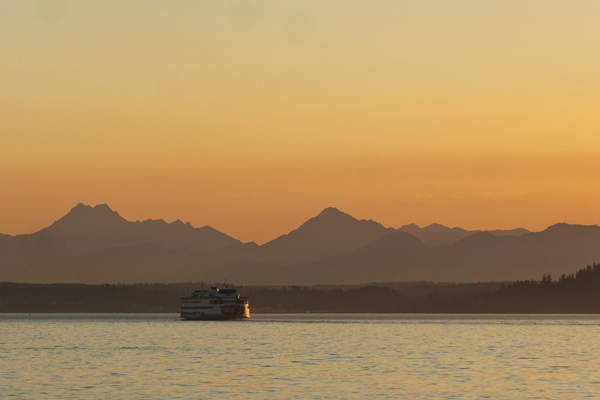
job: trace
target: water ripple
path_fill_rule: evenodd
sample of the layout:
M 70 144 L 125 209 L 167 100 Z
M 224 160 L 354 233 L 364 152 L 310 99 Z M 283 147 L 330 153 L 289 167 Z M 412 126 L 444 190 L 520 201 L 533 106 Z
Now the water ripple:
M 420 399 L 536 399 L 595 398 L 600 389 L 597 372 L 600 364 L 595 355 L 600 354 L 600 316 L 471 316 L 389 315 L 306 315 L 257 315 L 249 321 L 240 323 L 182 323 L 173 315 L 0 315 L 0 390 L 3 398 L 50 399 L 196 399 L 213 398 L 276 399 L 285 398 L 308 399 L 342 398 L 351 399 L 403 398 Z

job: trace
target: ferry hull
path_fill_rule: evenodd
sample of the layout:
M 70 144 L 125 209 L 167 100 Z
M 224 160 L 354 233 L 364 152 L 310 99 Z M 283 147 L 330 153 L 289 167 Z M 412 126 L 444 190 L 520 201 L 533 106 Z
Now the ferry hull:
M 181 312 L 180 317 L 184 320 L 238 320 L 245 319 L 250 317 L 248 307 L 238 306 L 231 306 L 221 306 L 221 313 L 210 313 L 190 311 Z

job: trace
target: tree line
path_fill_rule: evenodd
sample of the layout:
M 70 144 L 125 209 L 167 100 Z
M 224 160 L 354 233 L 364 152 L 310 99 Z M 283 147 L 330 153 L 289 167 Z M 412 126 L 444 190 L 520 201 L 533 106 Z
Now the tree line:
M 239 292 L 250 299 L 251 312 L 405 313 L 600 313 L 600 264 L 594 264 L 569 275 L 563 275 L 556 281 L 548 274 L 537 280 L 516 281 L 511 283 L 494 282 L 469 284 L 440 284 L 424 282 L 402 283 L 389 283 L 348 286 L 286 286 L 270 287 L 248 286 L 238 288 Z M 180 299 L 203 285 L 198 283 L 164 284 L 113 284 L 97 285 L 75 284 L 40 284 L 0 283 L 0 313 L 179 313 Z

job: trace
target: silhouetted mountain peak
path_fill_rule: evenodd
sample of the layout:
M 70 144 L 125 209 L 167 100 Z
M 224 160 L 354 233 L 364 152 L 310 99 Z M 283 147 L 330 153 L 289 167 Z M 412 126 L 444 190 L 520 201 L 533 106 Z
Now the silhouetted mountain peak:
M 348 214 L 345 213 L 334 207 L 328 207 L 324 209 L 314 218 L 349 218 L 354 219 L 353 217 Z
M 118 214 L 117 212 L 112 210 L 107 204 L 99 204 L 93 207 L 82 203 L 79 203 L 68 212 L 64 217 L 75 215 L 102 215 L 100 214 L 107 215 Z
M 99 204 L 91 208 L 97 212 L 114 213 L 116 213 L 116 211 L 113 211 L 108 205 L 104 203 L 105 204 Z M 81 204 L 80 202 L 79 204 Z
M 316 216 L 308 220 L 295 230 L 261 246 L 265 260 L 281 262 L 287 260 L 294 260 L 293 263 L 338 255 L 369 243 L 393 231 L 372 220 L 359 220 L 333 207 L 329 207 L 323 210 Z
M 64 216 L 52 224 L 49 228 L 90 228 L 109 225 L 126 223 L 127 221 L 120 216 L 118 212 L 114 211 L 106 204 L 100 204 L 93 207 L 82 203 L 79 203 Z
M 297 229 L 290 234 L 300 231 L 326 228 L 331 228 L 343 225 L 351 224 L 358 221 L 353 217 L 333 207 L 329 207 L 320 212 L 317 216 L 311 218 L 306 221 Z
M 548 231 L 566 231 L 574 229 L 586 228 L 595 225 L 586 225 L 570 224 L 562 222 L 561 223 L 557 223 L 550 226 L 545 230 Z
M 91 206 L 80 203 L 72 209 L 64 216 L 48 227 L 32 235 L 46 250 L 60 253 L 81 255 L 87 252 L 116 247 L 136 246 L 146 242 L 151 242 L 163 248 L 170 249 L 182 249 L 187 248 L 196 253 L 202 253 L 211 252 L 225 247 L 239 245 L 241 242 L 210 227 L 196 229 L 189 223 L 178 220 L 168 223 L 161 219 L 130 222 L 123 218 L 106 204 Z
M 550 226 L 542 232 L 551 233 L 567 233 L 587 231 L 596 230 L 598 227 L 598 225 L 586 225 L 574 224 L 562 223 L 558 223 Z
M 398 228 L 399 231 L 403 231 L 411 234 L 419 239 L 424 243 L 430 246 L 435 246 L 451 244 L 460 240 L 473 233 L 457 227 L 452 228 L 436 223 L 431 224 L 422 228 L 413 223 Z
M 558 231 L 568 229 L 569 226 L 572 226 L 566 223 L 562 222 L 561 223 L 557 223 L 552 225 L 547 228 L 546 227 L 546 231 Z
M 450 228 L 445 226 L 437 223 L 433 223 L 423 228 L 424 230 L 435 231 L 446 231 L 452 229 Z
M 399 230 L 410 229 L 421 229 L 418 225 L 414 223 L 409 223 L 411 224 L 407 224 L 400 227 Z
M 359 220 L 350 215 L 339 210 L 333 207 L 329 207 L 320 212 L 317 216 L 311 218 L 294 231 L 290 232 L 290 235 L 295 235 L 304 232 L 312 234 L 318 231 L 322 233 L 329 232 L 336 232 L 347 229 L 359 229 L 380 230 L 385 231 L 386 229 L 382 225 L 375 221 L 371 220 Z
M 468 232 L 462 228 L 456 227 L 451 228 L 437 223 L 433 223 L 423 228 L 424 231 L 441 233 L 444 232 Z

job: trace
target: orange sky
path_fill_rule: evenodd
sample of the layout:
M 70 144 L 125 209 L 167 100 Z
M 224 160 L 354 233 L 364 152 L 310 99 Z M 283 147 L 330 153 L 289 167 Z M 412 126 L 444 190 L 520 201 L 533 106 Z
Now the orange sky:
M 0 2 L 0 233 L 31 233 L 50 224 L 79 202 L 90 204 L 107 203 L 129 220 L 155 218 L 188 220 L 195 226 L 210 225 L 241 240 L 263 242 L 291 230 L 329 205 L 361 218 L 372 218 L 388 226 L 437 223 L 474 229 L 525 227 L 536 231 L 556 222 L 593 224 L 600 223 L 600 137 L 600 4 L 595 1 L 418 1 L 181 1 L 109 1 L 101 2 L 58 1 Z

